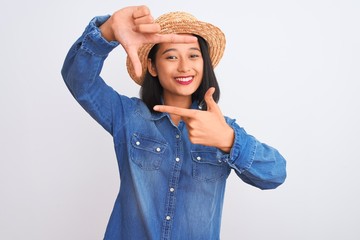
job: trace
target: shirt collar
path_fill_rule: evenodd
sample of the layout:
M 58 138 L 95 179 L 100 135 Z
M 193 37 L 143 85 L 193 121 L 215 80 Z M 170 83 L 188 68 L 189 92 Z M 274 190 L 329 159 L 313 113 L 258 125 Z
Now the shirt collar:
M 136 110 L 136 113 L 140 115 L 143 118 L 148 120 L 155 121 L 159 120 L 166 116 L 169 117 L 169 115 L 168 113 L 156 112 L 151 112 L 145 104 L 141 101 L 141 104 L 139 104 Z M 199 106 L 198 101 L 193 101 L 192 106 L 191 104 L 190 109 L 200 109 Z

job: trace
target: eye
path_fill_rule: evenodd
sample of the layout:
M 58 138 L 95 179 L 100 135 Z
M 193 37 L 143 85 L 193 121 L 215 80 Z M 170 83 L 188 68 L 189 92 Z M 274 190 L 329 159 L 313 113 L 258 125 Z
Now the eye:
M 173 60 L 177 59 L 177 57 L 175 56 L 170 56 L 172 55 L 168 56 L 167 55 L 166 59 Z
M 199 58 L 201 56 L 198 54 L 192 54 L 191 53 L 190 58 Z

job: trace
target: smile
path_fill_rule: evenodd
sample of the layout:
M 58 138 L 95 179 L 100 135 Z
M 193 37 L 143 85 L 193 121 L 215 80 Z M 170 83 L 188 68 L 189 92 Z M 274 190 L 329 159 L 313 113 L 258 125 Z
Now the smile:
M 180 84 L 185 85 L 186 85 L 190 84 L 193 80 L 194 78 L 191 76 L 187 77 L 178 77 L 174 79 Z

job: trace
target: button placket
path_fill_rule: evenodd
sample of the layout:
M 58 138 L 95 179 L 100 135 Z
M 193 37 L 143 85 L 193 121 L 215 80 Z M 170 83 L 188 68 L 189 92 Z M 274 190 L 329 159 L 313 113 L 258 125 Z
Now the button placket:
M 180 172 L 182 164 L 182 154 L 181 133 L 177 127 L 174 133 L 173 138 L 175 145 L 173 159 L 176 161 L 172 165 L 171 175 L 169 181 L 167 198 L 166 202 L 167 202 L 165 211 L 164 226 L 164 230 L 162 234 L 162 239 L 168 239 L 171 234 L 173 221 L 172 220 L 174 216 L 176 205 L 175 207 L 176 201 L 176 190 L 178 185 Z

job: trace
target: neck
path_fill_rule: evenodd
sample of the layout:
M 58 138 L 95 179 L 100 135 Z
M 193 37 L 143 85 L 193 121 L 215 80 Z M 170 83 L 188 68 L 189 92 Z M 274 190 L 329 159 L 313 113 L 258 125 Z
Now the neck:
M 192 99 L 191 96 L 174 96 L 172 95 L 171 97 L 164 94 L 163 98 L 164 100 L 164 105 L 173 106 L 175 107 L 188 109 L 190 108 L 192 103 Z M 178 125 L 181 119 L 181 117 L 177 115 L 173 114 L 170 114 L 170 117 L 174 124 L 177 125 Z

